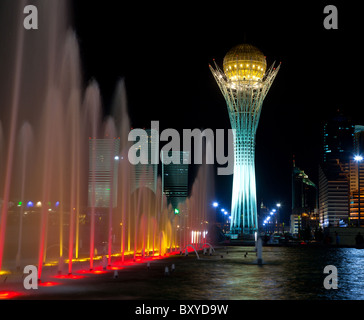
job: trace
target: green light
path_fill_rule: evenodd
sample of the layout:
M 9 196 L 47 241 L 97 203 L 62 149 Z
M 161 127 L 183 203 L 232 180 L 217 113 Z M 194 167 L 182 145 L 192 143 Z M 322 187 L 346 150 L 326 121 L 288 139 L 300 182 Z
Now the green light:
M 111 191 L 111 189 L 106 189 L 106 191 Z
M 176 214 L 174 215 L 179 215 L 180 214 L 180 210 L 179 209 L 175 209 L 174 213 Z
M 18 204 L 18 206 L 22 206 L 22 202 L 20 201 Z

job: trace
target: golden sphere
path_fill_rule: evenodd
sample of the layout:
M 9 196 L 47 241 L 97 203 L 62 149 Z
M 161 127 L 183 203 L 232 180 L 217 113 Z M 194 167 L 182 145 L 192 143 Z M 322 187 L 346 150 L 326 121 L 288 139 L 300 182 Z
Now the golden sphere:
M 267 66 L 266 58 L 262 52 L 254 46 L 247 44 L 240 44 L 231 49 L 226 55 L 224 59 L 223 66 L 224 72 L 227 78 L 231 81 L 244 81 L 257 82 L 262 80 L 265 74 Z

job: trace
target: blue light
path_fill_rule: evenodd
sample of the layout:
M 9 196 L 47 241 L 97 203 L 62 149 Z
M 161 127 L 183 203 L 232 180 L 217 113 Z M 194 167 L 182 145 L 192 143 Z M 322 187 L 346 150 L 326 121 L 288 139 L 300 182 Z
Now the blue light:
M 273 209 L 272 212 L 275 213 L 276 211 L 276 209 Z
M 57 208 L 60 204 L 59 200 L 58 203 L 57 201 L 55 205 Z
M 363 157 L 360 155 L 356 155 L 354 158 L 354 159 L 356 162 L 360 162 L 363 161 Z
M 217 202 L 214 202 L 213 205 L 213 207 L 217 208 L 219 205 Z
M 28 207 L 34 207 L 34 206 L 33 202 L 29 201 L 27 204 Z
M 221 209 L 221 212 L 225 212 L 225 209 Z

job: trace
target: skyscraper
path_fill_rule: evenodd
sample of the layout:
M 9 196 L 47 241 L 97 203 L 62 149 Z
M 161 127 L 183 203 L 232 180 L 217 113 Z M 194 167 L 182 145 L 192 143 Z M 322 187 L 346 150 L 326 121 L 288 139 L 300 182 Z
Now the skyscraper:
M 266 58 L 262 52 L 254 46 L 246 44 L 236 46 L 230 50 L 224 58 L 223 71 L 215 64 L 215 68 L 210 66 L 211 71 L 226 101 L 228 109 L 231 125 L 234 131 L 234 145 L 235 161 L 233 183 L 231 214 L 231 233 L 236 234 L 251 235 L 258 230 L 256 189 L 255 168 L 255 153 L 256 133 L 258 126 L 263 102 L 280 69 L 280 65 L 276 68 L 272 65 L 267 71 L 267 63 Z
M 148 150 L 147 159 L 142 159 L 147 161 L 148 164 L 144 164 L 140 163 L 134 166 L 134 176 L 131 182 L 131 192 L 133 192 L 137 189 L 142 185 L 143 185 L 151 190 L 156 193 L 158 174 L 158 166 L 157 161 L 151 161 L 157 159 L 152 159 L 152 155 L 158 155 L 159 149 L 158 143 L 156 141 L 158 140 L 153 139 L 153 130 L 149 129 L 145 130 L 146 136 L 140 139 L 147 139 L 148 143 Z M 141 152 L 140 147 L 142 146 L 138 146 L 137 153 Z M 143 158 L 143 153 L 137 155 Z
M 347 163 L 351 160 L 353 156 L 354 140 L 354 129 L 355 127 L 350 119 L 340 113 L 331 119 L 326 121 L 323 126 L 322 136 L 321 159 L 321 163 L 326 163 L 332 159 L 339 159 L 341 163 Z
M 316 227 L 316 222 L 318 225 L 318 205 L 317 207 L 318 199 L 317 186 L 312 182 L 304 171 L 299 168 L 295 166 L 295 161 L 294 164 L 292 174 L 292 215 L 300 217 L 301 223 L 301 227 L 304 228 L 309 226 L 312 228 Z
M 350 215 L 350 224 L 357 225 L 358 222 L 359 210 L 360 207 L 360 223 L 362 226 L 364 223 L 364 161 L 358 162 L 351 160 L 349 164 L 349 171 L 348 169 L 349 177 L 349 183 L 350 203 L 349 207 Z M 358 194 L 359 194 L 358 190 L 360 190 L 360 206 L 359 205 L 359 199 Z M 360 189 L 358 187 L 358 183 L 360 183 Z
M 172 205 L 173 209 L 177 209 L 179 204 L 183 202 L 187 199 L 188 195 L 188 177 L 189 159 L 190 153 L 185 151 L 169 151 L 167 155 L 165 151 L 162 151 L 162 186 L 163 194 L 166 195 L 168 203 Z M 177 159 L 179 160 L 179 163 L 164 164 L 166 157 Z
M 342 163 L 338 159 L 334 159 L 327 162 L 325 166 L 319 166 L 319 214 L 320 224 L 322 227 L 335 226 L 339 225 L 340 220 L 347 221 L 349 214 L 349 182 L 347 165 Z
M 354 153 L 358 155 L 363 154 L 364 154 L 364 126 L 362 125 L 355 125 L 354 130 Z
M 120 143 L 120 139 L 89 139 L 89 165 L 88 200 L 88 206 L 91 207 L 93 198 L 93 189 L 95 193 L 95 207 L 100 208 L 108 208 L 110 205 L 110 201 L 112 201 L 113 208 L 117 206 L 118 177 L 118 167 Z M 92 171 L 94 167 L 95 172 Z

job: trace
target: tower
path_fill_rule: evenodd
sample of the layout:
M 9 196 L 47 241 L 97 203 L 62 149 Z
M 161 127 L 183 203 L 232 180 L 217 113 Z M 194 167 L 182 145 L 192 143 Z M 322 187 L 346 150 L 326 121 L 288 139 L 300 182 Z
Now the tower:
M 235 161 L 233 182 L 231 222 L 231 233 L 238 234 L 251 234 L 258 229 L 257 214 L 256 186 L 255 171 L 255 153 L 256 133 L 264 100 L 279 71 L 280 67 L 274 68 L 274 63 L 267 71 L 267 65 L 266 58 L 260 50 L 253 46 L 248 44 L 242 44 L 236 46 L 229 51 L 223 61 L 223 72 L 215 62 L 215 68 L 210 66 L 211 71 L 226 101 L 228 109 L 231 125 L 234 132 L 234 151 Z

